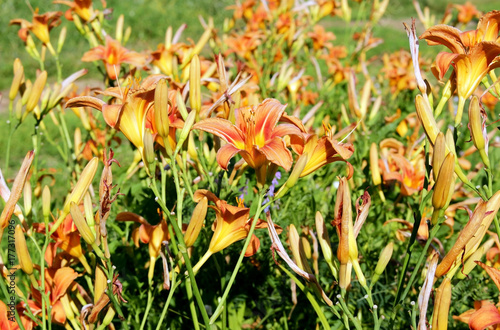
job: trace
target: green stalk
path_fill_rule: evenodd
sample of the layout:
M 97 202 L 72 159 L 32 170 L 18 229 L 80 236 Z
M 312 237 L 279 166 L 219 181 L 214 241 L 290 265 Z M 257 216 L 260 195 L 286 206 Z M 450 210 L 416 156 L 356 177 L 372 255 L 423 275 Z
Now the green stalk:
M 195 302 L 193 299 L 193 293 L 191 285 L 191 280 L 188 278 L 186 281 L 186 287 L 187 295 L 189 302 L 189 306 L 191 313 L 193 324 L 195 330 L 199 330 L 200 329 L 198 321 L 198 318 L 196 310 Z
M 172 281 L 173 285 L 170 289 L 169 294 L 166 301 L 164 306 L 159 320 L 157 325 L 156 330 L 160 330 L 164 319 L 168 310 L 169 305 L 172 299 L 174 293 L 176 289 L 180 283 L 180 281 L 176 283 L 175 278 L 176 280 L 176 273 L 177 272 L 173 271 L 172 276 Z
M 282 270 L 294 281 L 301 291 L 305 293 L 309 301 L 317 314 L 324 329 L 331 329 L 327 319 L 315 297 L 310 290 L 308 290 L 306 286 L 291 272 L 287 269 L 281 264 L 278 264 L 281 270 Z M 335 311 L 336 314 L 340 317 L 340 315 Z
M 362 330 L 361 324 L 360 323 L 358 319 L 353 316 L 345 302 L 346 290 L 345 288 L 341 288 L 341 297 L 339 300 L 340 303 L 343 311 L 353 323 L 356 329 L 358 330 Z
M 146 309 L 140 326 L 140 330 L 143 330 L 146 323 L 147 318 L 150 310 L 152 306 L 153 298 L 153 292 L 152 294 L 153 289 L 153 285 L 152 281 L 150 281 L 148 291 L 148 297 Z

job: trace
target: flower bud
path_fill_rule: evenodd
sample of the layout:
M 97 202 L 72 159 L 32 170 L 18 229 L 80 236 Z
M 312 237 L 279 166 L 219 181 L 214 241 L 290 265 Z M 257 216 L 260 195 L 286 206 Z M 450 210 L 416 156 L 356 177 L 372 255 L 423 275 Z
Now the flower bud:
M 146 129 L 143 134 L 144 154 L 143 160 L 145 162 L 148 173 L 150 176 L 152 172 L 154 172 L 155 155 L 154 148 L 154 141 L 152 133 L 150 129 Z
M 372 143 L 370 149 L 370 167 L 372 178 L 374 185 L 380 185 L 382 181 L 381 180 L 381 176 L 379 167 L 378 162 L 378 152 L 377 147 L 375 143 Z
M 433 175 L 435 181 L 437 181 L 438 175 L 441 167 L 444 161 L 446 154 L 447 154 L 446 149 L 446 143 L 444 134 L 441 132 L 439 132 L 436 139 L 434 146 L 432 161 Z
M 178 110 L 181 115 L 183 119 L 183 120 L 187 120 L 188 114 L 185 103 L 182 97 L 181 93 L 176 93 L 176 103 Z
M 372 287 L 378 280 L 380 276 L 383 272 L 391 259 L 393 252 L 393 242 L 390 242 L 381 252 L 380 256 L 375 269 L 371 283 Z
M 119 16 L 119 17 L 116 24 L 116 32 L 115 37 L 117 41 L 121 43 L 123 38 L 123 32 L 124 20 L 124 16 L 123 14 Z
M 191 107 L 196 113 L 198 116 L 201 109 L 201 83 L 200 62 L 199 57 L 195 54 L 191 60 L 189 72 L 190 72 L 189 85 L 189 98 Z
M 92 182 L 93 179 L 96 173 L 99 162 L 97 157 L 93 157 L 88 163 L 84 169 L 81 173 L 80 177 L 74 188 L 72 192 L 67 199 L 64 205 L 63 210 L 63 214 L 66 215 L 70 212 L 70 206 L 71 202 L 79 204 Z
M 432 199 L 432 204 L 435 210 L 435 211 L 440 210 L 447 207 L 451 199 L 453 191 L 452 189 L 454 185 L 455 181 L 454 169 L 455 167 L 455 157 L 453 153 L 449 153 L 446 157 L 439 171 L 439 174 L 435 184 Z
M 64 44 L 66 38 L 67 30 L 65 25 L 61 30 L 59 35 L 57 47 L 57 53 L 60 53 Z
M 47 218 L 50 216 L 51 202 L 51 195 L 49 187 L 46 185 L 45 185 L 42 192 L 42 207 L 43 215 L 46 219 Z
M 319 211 L 317 211 L 315 218 L 316 229 L 318 238 L 324 257 L 328 264 L 333 262 L 333 257 L 330 239 L 328 233 L 323 217 Z
M 9 93 L 9 98 L 12 102 L 14 100 L 24 79 L 24 69 L 22 64 L 19 58 L 16 58 L 14 62 L 13 68 L 14 70 L 14 76 Z
M 460 263 L 459 265 L 460 269 L 456 277 L 461 280 L 466 278 L 469 273 L 474 269 L 477 264 L 476 261 L 481 260 L 482 256 L 495 244 L 494 239 L 491 239 L 486 242 L 478 249 L 468 257 L 466 261 L 463 266 L 464 267 L 460 267 Z M 448 276 L 449 272 L 446 277 L 451 277 L 449 276 Z
M 15 113 L 16 119 L 21 122 L 22 122 L 23 112 L 23 107 L 22 100 L 20 99 L 18 99 L 15 106 Z
M 155 103 L 154 108 L 154 117 L 156 129 L 158 133 L 162 138 L 165 144 L 168 143 L 169 127 L 169 116 L 168 112 L 169 108 L 168 87 L 166 79 L 161 79 L 156 86 L 155 91 L 154 99 Z
M 26 104 L 26 112 L 30 112 L 35 108 L 39 101 L 47 80 L 47 73 L 46 71 L 42 71 L 38 76 L 34 83 Z
M 486 167 L 489 168 L 490 164 L 488 156 L 488 138 L 485 123 L 486 119 L 485 118 L 486 116 L 482 113 L 479 102 L 477 96 L 474 96 L 470 102 L 469 113 L 469 126 L 471 134 L 472 140 L 475 146 L 479 151 L 482 159 Z
M 290 248 L 292 250 L 292 254 L 295 262 L 299 268 L 310 274 L 313 273 L 307 261 L 303 245 L 301 241 L 300 237 L 296 228 L 293 224 L 290 223 L 288 236 L 289 240 Z
M 196 113 L 195 111 L 191 111 L 187 117 L 183 127 L 179 136 L 179 138 L 176 149 L 176 152 L 178 152 L 182 146 L 182 145 L 187 138 L 195 121 Z
M 93 245 L 95 242 L 95 237 L 88 225 L 78 206 L 73 202 L 71 202 L 70 210 L 73 221 L 79 232 L 81 236 L 89 245 Z
M 31 214 L 32 206 L 32 192 L 31 185 L 29 181 L 26 181 L 25 185 L 24 186 L 23 193 L 24 211 L 26 216 L 30 216 L 28 215 Z
M 417 115 L 424 128 L 426 135 L 433 146 L 439 132 L 439 129 L 436 122 L 435 118 L 434 118 L 430 104 L 427 98 L 422 97 L 422 95 L 417 95 L 415 102 Z
M 33 266 L 32 262 L 26 242 L 24 234 L 20 225 L 16 225 L 14 237 L 15 239 L 15 246 L 21 268 L 27 275 L 31 275 L 33 272 Z
M 104 272 L 100 266 L 96 266 L 95 272 L 94 293 L 94 304 L 95 306 L 103 294 L 105 294 L 105 293 L 107 286 L 107 278 Z
M 208 202 L 207 197 L 203 197 L 198 203 L 194 210 L 190 221 L 184 236 L 184 240 L 187 247 L 193 246 L 200 232 L 207 213 L 207 208 Z
M 439 287 L 436 291 L 432 325 L 432 329 L 437 330 L 446 330 L 448 326 L 448 316 L 451 300 L 452 287 L 451 286 L 451 281 L 449 278 L 445 278 Z
M 21 101 L 23 106 L 26 105 L 31 94 L 33 87 L 31 80 L 27 80 L 25 83 L 25 87 L 24 91 L 22 95 Z

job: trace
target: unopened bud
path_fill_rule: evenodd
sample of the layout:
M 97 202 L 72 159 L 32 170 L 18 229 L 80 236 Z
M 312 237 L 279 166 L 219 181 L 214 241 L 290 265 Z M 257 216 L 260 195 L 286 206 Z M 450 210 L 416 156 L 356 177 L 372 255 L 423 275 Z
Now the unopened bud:
M 298 267 L 308 273 L 312 275 L 312 271 L 308 263 L 303 246 L 301 243 L 300 237 L 296 228 L 293 224 L 290 223 L 288 236 L 289 240 L 290 248 L 292 251 L 293 258 Z
M 94 294 L 94 306 L 98 302 L 102 295 L 104 294 L 107 287 L 107 278 L 104 272 L 100 266 L 97 266 L 95 270 Z
M 189 97 L 191 108 L 199 115 L 201 108 L 201 82 L 200 61 L 198 55 L 194 55 L 191 61 L 189 70 L 190 74 L 189 83 Z
M 436 291 L 432 325 L 432 329 L 437 330 L 446 330 L 448 326 L 449 309 L 450 307 L 452 292 L 451 281 L 449 278 L 445 278 L 439 287 Z
M 446 154 L 446 143 L 444 134 L 441 132 L 438 133 L 434 146 L 432 161 L 433 175 L 435 181 L 437 180 L 440 169 L 444 161 Z
M 47 218 L 50 216 L 51 202 L 51 197 L 50 188 L 46 185 L 45 185 L 42 192 L 42 207 L 43 215 L 46 219 Z
M 182 145 L 187 138 L 195 121 L 196 113 L 195 111 L 191 111 L 186 119 L 186 120 L 179 136 L 179 138 L 176 150 L 178 152 L 182 146 Z
M 59 35 L 57 47 L 57 53 L 60 53 L 64 44 L 66 37 L 67 32 L 67 28 L 64 26 L 61 30 L 61 31 Z
M 14 76 L 9 93 L 9 98 L 11 101 L 14 100 L 24 79 L 24 69 L 22 64 L 19 58 L 16 58 L 13 66 Z
M 87 192 L 84 197 L 84 208 L 85 218 L 89 227 L 94 235 L 95 237 L 96 235 L 95 224 L 95 220 L 94 218 L 92 200 L 89 192 Z
M 439 174 L 435 184 L 432 199 L 432 204 L 435 211 L 440 210 L 448 206 L 453 192 L 453 188 L 455 181 L 454 169 L 455 167 L 455 157 L 453 153 L 449 153 L 446 157 L 439 171 Z
M 488 138 L 486 129 L 484 116 L 482 113 L 477 96 L 474 96 L 470 103 L 469 112 L 469 116 L 470 128 L 472 140 L 474 144 L 479 151 L 481 157 L 487 169 L 490 167 L 490 164 L 488 156 Z
M 88 163 L 84 169 L 81 173 L 80 177 L 74 188 L 72 192 L 65 202 L 63 209 L 63 214 L 67 215 L 70 211 L 70 206 L 71 202 L 79 204 L 89 187 L 93 180 L 96 173 L 99 162 L 97 157 L 93 157 Z
M 152 133 L 150 129 L 146 129 L 143 134 L 144 154 L 144 160 L 147 166 L 149 174 L 150 172 L 154 170 L 155 155 L 154 148 L 154 141 Z
M 197 205 L 194 210 L 190 221 L 187 229 L 184 236 L 184 240 L 187 247 L 193 246 L 200 232 L 207 213 L 207 208 L 208 202 L 207 197 L 203 197 Z
M 421 95 L 417 95 L 415 103 L 416 107 L 417 115 L 424 128 L 426 135 L 433 146 L 439 132 L 439 129 L 436 122 L 430 105 L 428 100 Z
M 375 143 L 372 143 L 370 149 L 370 167 L 372 178 L 374 185 L 380 185 L 382 181 L 378 162 L 378 152 L 377 147 Z
M 31 80 L 27 80 L 25 83 L 25 88 L 21 99 L 23 107 L 25 105 L 26 105 L 31 94 L 33 87 Z
M 119 16 L 119 17 L 116 24 L 116 32 L 115 37 L 117 41 L 121 43 L 123 38 L 123 32 L 124 20 L 124 16 L 123 14 Z
M 154 108 L 154 115 L 155 125 L 158 133 L 162 138 L 165 144 L 169 143 L 168 142 L 169 128 L 169 116 L 168 112 L 169 106 L 168 91 L 168 87 L 166 79 L 161 79 L 156 86 L 155 91 L 154 99 L 155 103 Z
M 185 103 L 182 97 L 181 93 L 176 93 L 176 103 L 178 110 L 181 115 L 183 119 L 183 120 L 187 120 L 188 114 Z
M 131 26 L 128 26 L 125 31 L 125 34 L 124 35 L 122 44 L 125 45 L 128 41 L 131 35 L 132 30 Z
M 31 185 L 29 181 L 26 181 L 24 188 L 23 196 L 24 208 L 25 215 L 28 216 L 31 214 L 32 206 L 32 190 Z
M 371 286 L 373 286 L 378 280 L 380 276 L 383 272 L 391 259 L 393 252 L 393 242 L 390 242 L 382 251 L 381 253 L 375 269 L 373 277 L 371 282 Z
M 24 234 L 20 225 L 16 225 L 14 237 L 15 239 L 15 246 L 19 261 L 20 267 L 27 275 L 31 275 L 33 272 L 33 266 L 32 262 L 26 242 Z
M 33 85 L 32 89 L 27 101 L 26 106 L 26 112 L 30 112 L 35 108 L 39 101 L 47 80 L 47 73 L 46 71 L 42 71 L 38 76 L 34 84 Z
M 88 225 L 78 206 L 73 202 L 71 202 L 70 210 L 73 221 L 79 232 L 84 241 L 90 245 L 94 244 L 95 242 L 95 237 Z
M 318 238 L 324 257 L 328 264 L 333 262 L 333 256 L 330 239 L 328 233 L 323 217 L 319 211 L 317 211 L 315 218 L 316 229 Z

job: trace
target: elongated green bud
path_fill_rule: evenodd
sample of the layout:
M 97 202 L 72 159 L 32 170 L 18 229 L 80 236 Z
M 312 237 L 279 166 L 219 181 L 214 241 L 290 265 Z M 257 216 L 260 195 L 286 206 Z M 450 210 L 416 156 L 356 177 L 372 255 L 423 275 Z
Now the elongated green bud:
M 288 191 L 291 188 L 297 183 L 307 163 L 309 158 L 307 153 L 305 153 L 300 156 L 295 165 L 289 177 L 285 183 L 278 191 L 275 196 L 276 199 L 283 197 Z
M 439 130 L 430 105 L 428 100 L 421 95 L 417 95 L 415 103 L 417 115 L 424 128 L 424 130 L 431 144 L 433 145 L 437 137 Z
M 84 195 L 88 189 L 94 178 L 96 173 L 99 162 L 97 156 L 91 159 L 82 172 L 79 179 L 74 188 L 72 192 L 67 199 L 64 205 L 63 210 L 63 214 L 67 215 L 70 211 L 70 206 L 71 202 L 78 204 L 82 199 Z
M 390 242 L 381 252 L 380 256 L 378 261 L 372 278 L 371 285 L 372 286 L 377 282 L 379 278 L 382 274 L 391 259 L 393 252 L 393 242 Z
M 24 79 L 24 69 L 22 64 L 19 58 L 16 58 L 14 62 L 13 68 L 14 70 L 14 76 L 9 93 L 9 98 L 11 101 L 14 100 Z
M 208 200 L 207 197 L 203 197 L 197 205 L 194 210 L 190 221 L 187 229 L 184 236 L 186 247 L 193 246 L 200 232 L 207 213 Z
M 436 139 L 434 146 L 432 161 L 433 173 L 434 180 L 436 181 L 438 177 L 439 171 L 444 161 L 447 152 L 446 151 L 446 143 L 444 134 L 441 132 L 439 132 Z
M 380 185 L 382 181 L 379 167 L 378 162 L 378 152 L 377 147 L 375 143 L 372 143 L 370 149 L 370 167 L 372 178 L 374 185 Z
M 182 146 L 182 145 L 187 138 L 195 121 L 196 113 L 195 111 L 191 111 L 186 119 L 186 120 L 179 136 L 179 140 L 176 149 L 177 153 L 178 152 Z
M 81 236 L 89 245 L 93 245 L 95 242 L 95 237 L 89 227 L 87 223 L 78 206 L 73 202 L 72 201 L 70 208 L 71 215 L 73 219 L 73 221 L 79 232 Z
M 201 108 L 201 82 L 200 61 L 198 55 L 194 55 L 191 61 L 190 66 L 189 93 L 189 97 L 191 108 L 199 115 Z
M 24 234 L 20 225 L 16 225 L 14 236 L 15 240 L 15 246 L 19 261 L 21 269 L 28 275 L 33 274 L 33 266 L 32 262 L 26 242 Z
M 432 204 L 435 210 L 440 210 L 448 206 L 451 199 L 452 189 L 451 187 L 454 185 L 455 181 L 454 171 L 455 165 L 455 157 L 453 153 L 449 153 L 446 157 L 439 171 L 439 174 L 435 184 L 432 199 Z
M 26 104 L 26 112 L 30 112 L 35 108 L 39 101 L 47 80 L 47 73 L 46 71 L 42 71 L 38 76 L 34 83 Z
M 42 206 L 43 216 L 47 218 L 50 216 L 51 202 L 51 197 L 50 188 L 46 185 L 45 185 L 42 192 Z
M 164 143 L 168 143 L 167 139 L 169 134 L 169 116 L 168 111 L 169 107 L 168 90 L 168 85 L 166 79 L 161 79 L 156 86 L 154 98 L 155 102 L 154 109 L 154 115 L 155 125 L 158 133 L 163 139 Z
M 432 329 L 435 330 L 446 330 L 448 326 L 448 317 L 451 300 L 452 289 L 451 285 L 451 281 L 449 278 L 445 278 L 439 287 L 436 291 L 433 316 Z

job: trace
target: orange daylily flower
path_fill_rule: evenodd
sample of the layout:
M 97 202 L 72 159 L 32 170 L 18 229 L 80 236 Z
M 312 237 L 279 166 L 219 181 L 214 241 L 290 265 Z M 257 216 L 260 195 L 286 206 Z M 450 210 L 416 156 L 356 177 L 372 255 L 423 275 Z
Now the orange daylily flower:
M 300 155 L 307 153 L 308 157 L 308 160 L 304 169 L 300 175 L 302 177 L 309 175 L 320 168 L 330 163 L 337 161 L 344 161 L 349 167 L 349 179 L 353 173 L 352 165 L 348 162 L 346 160 L 351 157 L 354 152 L 354 146 L 350 143 L 342 143 L 336 140 L 333 134 L 333 130 L 329 129 L 325 126 L 326 134 L 320 138 L 315 134 L 310 134 L 303 140 L 297 135 L 291 137 L 292 149 Z
M 218 118 L 209 118 L 201 121 L 194 125 L 193 128 L 205 131 L 218 136 L 227 142 L 217 153 L 217 161 L 222 168 L 226 170 L 230 159 L 238 152 L 245 160 L 249 166 L 257 170 L 269 161 L 289 171 L 293 161 L 291 152 L 286 147 L 286 145 L 282 138 L 286 135 L 301 135 L 301 130 L 295 125 L 288 123 L 277 125 L 284 113 L 286 105 L 283 105 L 278 101 L 274 99 L 267 99 L 257 106 L 240 108 L 235 110 L 236 121 L 233 125 L 229 120 Z
M 436 59 L 435 75 L 441 80 L 450 66 L 453 65 L 456 74 L 457 90 L 458 95 L 461 102 L 470 97 L 486 74 L 493 69 L 500 66 L 498 55 L 500 55 L 499 29 L 500 17 L 500 11 L 492 11 L 483 16 L 479 22 L 476 30 L 467 31 L 463 32 L 456 28 L 442 24 L 434 26 L 425 31 L 419 38 L 426 39 L 429 45 L 443 45 L 450 49 L 451 53 L 445 52 L 439 53 Z M 461 113 L 456 116 L 461 118 Z
M 194 201 L 198 202 L 204 197 L 215 204 L 215 206 L 210 205 L 208 206 L 216 211 L 216 219 L 212 227 L 214 231 L 207 254 L 211 255 L 224 249 L 234 243 L 247 237 L 252 223 L 249 217 L 250 212 L 249 208 L 244 207 L 242 200 L 238 201 L 238 206 L 232 206 L 225 201 L 220 199 L 214 194 L 207 190 L 197 190 L 194 195 Z M 255 254 L 260 246 L 260 241 L 254 234 L 245 254 L 247 257 Z M 256 228 L 267 228 L 267 223 L 259 219 L 257 221 Z
M 106 122 L 110 126 L 121 131 L 126 136 L 128 140 L 138 148 L 142 156 L 144 149 L 143 135 L 146 129 L 150 129 L 153 133 L 157 133 L 154 122 L 154 97 L 156 85 L 160 79 L 165 78 L 165 75 L 151 75 L 144 80 L 140 85 L 135 81 L 121 93 L 121 89 L 117 87 L 109 88 L 105 91 L 100 93 L 106 96 L 111 96 L 122 102 L 108 105 L 103 101 L 95 97 L 83 96 L 75 97 L 67 102 L 66 107 L 83 107 L 88 106 L 101 111 Z M 172 138 L 171 143 L 175 143 L 175 129 L 183 127 L 183 122 L 181 116 L 177 111 L 175 103 L 175 91 L 169 91 L 169 99 L 173 101 L 169 111 L 170 135 Z
M 92 0 L 75 0 L 71 1 L 63 0 L 56 0 L 52 3 L 68 5 L 67 6 L 71 7 L 65 13 L 65 17 L 69 20 L 73 20 L 71 13 L 73 12 L 81 18 L 85 22 L 92 20 L 95 15 L 92 6 Z
M 456 4 L 454 6 L 458 11 L 458 16 L 457 18 L 460 23 L 465 24 L 469 23 L 473 18 L 477 18 L 479 17 L 481 13 L 477 8 L 476 6 L 471 3 L 471 2 L 467 1 L 464 5 Z
M 57 26 L 61 23 L 60 16 L 63 14 L 60 12 L 48 12 L 44 14 L 39 15 L 36 11 L 33 15 L 33 20 L 34 21 L 30 22 L 24 19 L 15 19 L 10 21 L 9 25 L 20 25 L 21 27 L 18 33 L 19 37 L 26 43 L 28 36 L 28 32 L 30 31 L 41 41 L 45 44 L 50 44 L 50 38 L 49 34 L 50 30 Z
M 0 300 L 0 330 L 16 330 L 21 329 L 16 320 L 12 310 L 10 310 L 4 302 Z M 25 330 L 29 330 L 33 329 L 33 322 L 28 316 L 24 314 L 25 310 L 24 303 L 20 301 L 16 306 L 16 312 L 19 316 Z
M 115 40 L 108 36 L 106 36 L 106 45 L 100 45 L 86 52 L 83 56 L 81 60 L 85 62 L 91 62 L 99 60 L 103 60 L 107 75 L 112 80 L 116 80 L 119 72 L 121 63 L 129 64 L 139 68 L 143 67 L 146 63 L 146 56 L 129 50 L 122 46 L 119 41 Z

